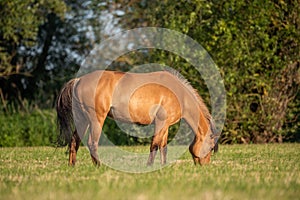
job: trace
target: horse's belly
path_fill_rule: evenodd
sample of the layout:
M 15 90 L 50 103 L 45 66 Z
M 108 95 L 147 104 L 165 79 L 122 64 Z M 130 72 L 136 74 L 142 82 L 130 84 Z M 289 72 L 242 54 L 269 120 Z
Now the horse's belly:
M 149 107 L 145 105 L 133 106 L 125 103 L 123 104 L 119 102 L 118 104 L 113 104 L 108 114 L 109 117 L 114 119 L 117 120 L 130 123 L 145 124 L 151 124 L 153 121 L 155 117 L 154 118 L 155 113 L 146 107 Z
M 109 117 L 113 118 L 113 119 L 125 122 L 141 124 L 151 124 L 157 116 L 158 111 L 163 109 L 163 107 L 160 102 L 151 96 L 146 96 L 142 97 L 136 96 L 133 95 L 127 102 L 123 102 L 121 98 L 119 101 L 115 101 L 115 102 L 111 107 L 109 114 Z

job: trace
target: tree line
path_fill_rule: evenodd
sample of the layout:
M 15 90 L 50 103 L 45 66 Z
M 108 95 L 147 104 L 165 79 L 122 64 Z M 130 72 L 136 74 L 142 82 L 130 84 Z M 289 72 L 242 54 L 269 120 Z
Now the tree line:
M 37 109 L 52 109 L 57 95 L 60 89 L 65 82 L 74 77 L 82 62 L 93 48 L 116 31 L 125 30 L 138 27 L 162 27 L 181 32 L 191 37 L 205 48 L 219 68 L 226 88 L 227 108 L 227 116 L 221 139 L 221 143 L 256 143 L 294 141 L 299 141 L 300 127 L 299 113 L 300 109 L 299 87 L 300 81 L 300 2 L 296 0 L 265 1 L 261 0 L 248 1 L 244 0 L 197 0 L 191 1 L 181 0 L 175 1 L 167 0 L 159 1 L 141 0 L 95 1 L 75 0 L 51 0 L 47 1 L 37 0 L 1 0 L 0 5 L 0 81 L 1 115 L 10 115 L 14 113 L 31 112 Z M 186 61 L 173 53 L 160 50 L 150 50 L 146 53 L 141 51 L 134 51 L 120 57 L 109 67 L 119 70 L 128 71 L 132 65 L 151 63 L 161 63 L 176 69 L 197 89 L 208 105 L 209 97 L 205 83 L 194 68 Z M 108 125 L 115 129 L 115 125 Z

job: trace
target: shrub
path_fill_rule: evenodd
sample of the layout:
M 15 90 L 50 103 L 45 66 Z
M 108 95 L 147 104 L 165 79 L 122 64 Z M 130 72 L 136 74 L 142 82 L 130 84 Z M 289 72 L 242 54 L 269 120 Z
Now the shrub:
M 31 146 L 38 146 L 53 145 L 56 140 L 57 132 L 55 120 L 55 114 L 53 110 L 39 110 L 37 109 L 31 112 L 22 113 L 0 114 L 0 147 Z

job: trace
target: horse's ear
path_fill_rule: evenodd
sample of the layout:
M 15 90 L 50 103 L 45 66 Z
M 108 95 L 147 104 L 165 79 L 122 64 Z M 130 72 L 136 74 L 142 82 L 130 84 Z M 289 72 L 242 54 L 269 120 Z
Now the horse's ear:
M 217 153 L 219 149 L 219 146 L 218 141 L 220 137 L 221 134 L 214 134 L 216 135 L 212 135 L 214 136 L 212 137 L 214 141 L 215 145 L 214 148 L 214 152 Z
M 218 143 L 215 143 L 215 145 L 213 149 L 215 154 L 216 153 L 217 153 L 219 148 L 218 145 Z
M 214 142 L 214 146 L 213 149 L 215 153 L 218 152 L 219 147 L 218 146 L 218 140 L 220 136 L 220 134 L 213 134 L 212 136 L 211 134 L 211 138 Z
M 212 150 L 214 150 L 215 154 L 218 150 L 218 140 L 220 137 L 221 133 L 217 131 L 213 118 L 212 120 L 211 118 L 210 123 L 211 133 L 210 137 L 212 140 L 214 144 L 213 145 Z

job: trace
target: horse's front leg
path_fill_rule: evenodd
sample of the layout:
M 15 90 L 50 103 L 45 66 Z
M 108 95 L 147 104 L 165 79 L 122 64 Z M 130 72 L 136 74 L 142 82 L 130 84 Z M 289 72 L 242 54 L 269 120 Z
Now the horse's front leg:
M 166 164 L 167 156 L 167 147 L 168 131 L 168 127 L 166 127 L 163 132 L 163 133 L 159 149 L 160 149 L 160 155 L 161 161 L 161 165 L 165 165 Z
M 161 146 L 160 149 L 160 155 L 161 161 L 161 165 L 165 165 L 166 164 L 167 156 L 167 145 L 163 146 Z
M 80 144 L 81 141 L 79 136 L 78 135 L 76 130 L 75 130 L 71 139 L 71 142 L 69 144 L 69 164 L 70 166 L 74 166 L 76 162 L 76 155 L 79 148 Z
M 149 159 L 148 157 L 147 165 L 150 166 L 154 163 L 154 160 L 158 149 L 158 145 L 152 141 L 154 141 L 154 138 L 153 138 L 151 143 L 150 150 Z
M 165 121 L 160 120 L 156 120 L 155 131 L 155 135 L 153 136 L 150 148 L 150 153 L 149 158 L 147 164 L 149 166 L 153 164 L 159 146 L 161 162 L 162 165 L 166 164 L 167 148 L 168 129 L 168 126 L 165 125 Z

